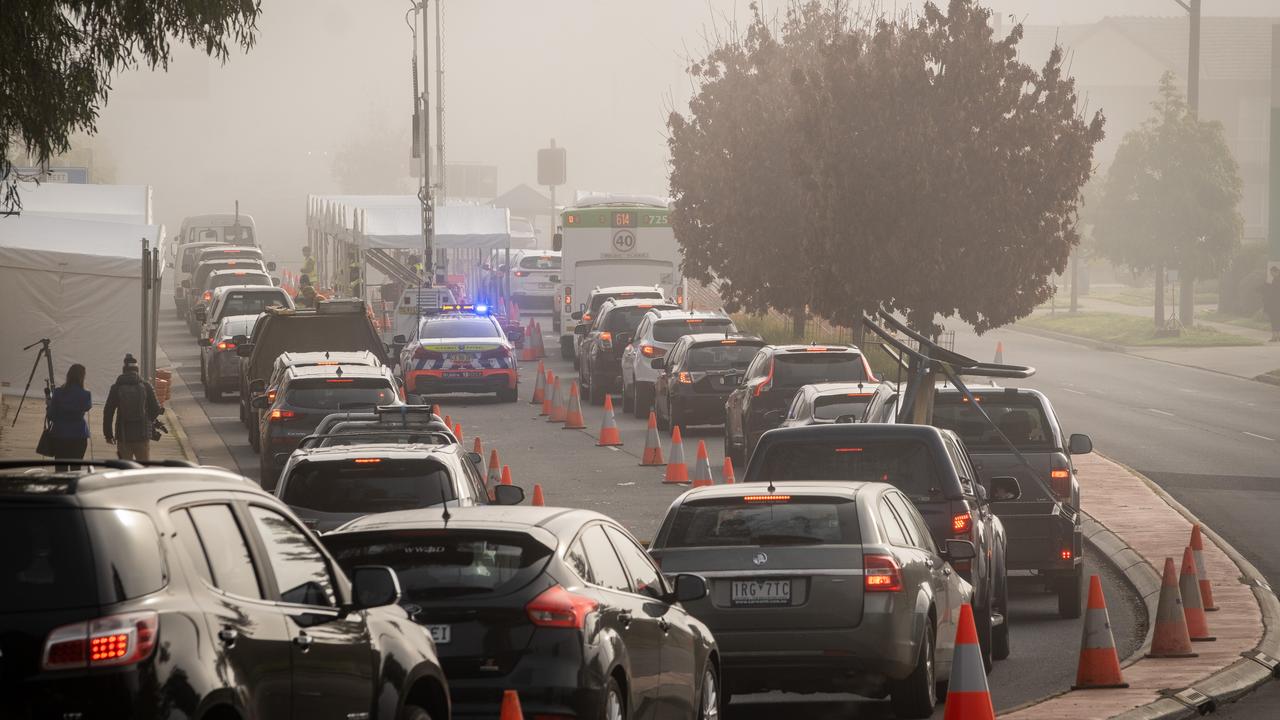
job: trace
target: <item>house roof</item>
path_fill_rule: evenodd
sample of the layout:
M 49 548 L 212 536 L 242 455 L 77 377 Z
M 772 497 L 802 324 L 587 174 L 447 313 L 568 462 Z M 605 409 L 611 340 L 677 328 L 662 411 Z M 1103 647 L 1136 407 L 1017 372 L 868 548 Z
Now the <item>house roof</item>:
M 492 203 L 494 207 L 507 208 L 518 211 L 534 211 L 537 215 L 549 211 L 551 203 L 550 199 L 526 184 L 519 184 L 496 198 Z

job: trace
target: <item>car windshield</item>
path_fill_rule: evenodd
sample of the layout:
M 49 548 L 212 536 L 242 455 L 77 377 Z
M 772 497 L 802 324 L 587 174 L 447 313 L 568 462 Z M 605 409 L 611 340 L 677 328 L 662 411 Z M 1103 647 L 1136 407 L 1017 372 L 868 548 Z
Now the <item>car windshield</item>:
M 291 506 L 329 513 L 351 513 L 368 514 L 426 507 L 457 499 L 451 474 L 442 463 L 429 460 L 394 460 L 375 456 L 336 461 L 300 463 L 289 475 L 282 500 Z
M 397 401 L 397 393 L 384 378 L 339 378 L 335 377 L 298 380 L 290 383 L 284 398 L 285 404 L 301 409 L 336 410 L 386 405 Z
M 695 346 L 689 350 L 687 358 L 687 369 L 693 371 L 702 371 L 732 369 L 745 369 L 750 363 L 758 351 L 760 344 L 739 344 L 733 341 L 728 341 L 734 344 L 717 344 Z
M 870 394 L 854 393 L 818 396 L 814 401 L 814 417 L 821 420 L 835 420 L 845 416 L 852 416 L 855 420 L 860 419 L 870 400 Z
M 664 320 L 656 322 L 653 329 L 653 339 L 658 342 L 671 343 L 686 335 L 696 333 L 725 333 L 737 331 L 731 319 L 725 318 L 688 318 L 690 319 Z
M 503 595 L 523 587 L 539 575 L 551 556 L 552 549 L 523 533 L 499 531 L 451 529 L 439 530 L 363 533 L 341 533 L 324 536 L 323 541 L 340 565 L 349 572 L 358 565 L 384 565 L 395 570 L 400 582 L 403 600 L 428 601 L 460 596 Z
M 223 302 L 222 315 L 256 315 L 262 312 L 268 307 L 274 306 L 287 307 L 288 302 L 282 292 L 234 292 Z
M 774 376 L 781 385 L 793 386 L 825 382 L 855 382 L 867 380 L 861 354 L 848 352 L 799 352 L 793 353 L 781 352 L 775 355 Z
M 501 337 L 498 330 L 492 322 L 484 318 L 449 318 L 423 321 L 420 338 L 462 338 L 485 337 Z
M 689 502 L 680 506 L 676 512 L 663 548 L 679 548 L 803 544 L 810 545 L 833 544 L 860 544 L 855 502 L 846 498 L 788 496 L 784 488 L 766 497 L 763 493 L 749 502 L 741 497 L 719 498 Z
M 755 479 L 761 481 L 864 481 L 889 483 L 900 489 L 914 501 L 923 502 L 941 499 L 945 493 L 927 445 L 916 440 L 838 441 L 797 441 L 773 442 L 765 447 L 760 473 Z
M 1055 450 L 1056 442 L 1040 400 L 1036 395 L 1000 392 L 973 394 L 991 419 L 990 423 L 961 393 L 937 393 L 935 400 L 933 425 L 952 430 L 960 436 L 968 450 L 975 452 L 988 451 L 1009 452 L 1009 448 L 996 429 L 997 426 L 1019 451 L 1044 452 Z
M 540 270 L 558 270 L 562 268 L 562 258 L 551 256 L 528 256 L 520 259 L 519 267 L 523 269 Z

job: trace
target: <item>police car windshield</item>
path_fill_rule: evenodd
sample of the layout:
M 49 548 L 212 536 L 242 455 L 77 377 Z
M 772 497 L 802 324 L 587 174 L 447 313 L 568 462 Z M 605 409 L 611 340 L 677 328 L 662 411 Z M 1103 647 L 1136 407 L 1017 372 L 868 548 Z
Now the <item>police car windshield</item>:
M 490 320 L 483 318 L 473 318 L 451 317 L 452 318 L 429 319 L 423 322 L 420 338 L 450 338 L 501 337 L 496 327 Z

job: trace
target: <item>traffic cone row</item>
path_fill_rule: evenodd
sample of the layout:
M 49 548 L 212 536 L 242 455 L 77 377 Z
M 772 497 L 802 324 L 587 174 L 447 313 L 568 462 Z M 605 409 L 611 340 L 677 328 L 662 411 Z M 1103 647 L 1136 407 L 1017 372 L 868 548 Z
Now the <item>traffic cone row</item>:
M 1129 684 L 1124 682 L 1099 576 L 1095 574 L 1091 576 L 1076 679 L 1073 690 L 1089 689 L 1126 688 Z
M 617 426 L 611 395 L 605 395 L 604 414 L 601 428 L 598 437 L 597 446 L 620 446 L 623 444 L 621 439 L 619 430 Z
M 541 327 L 539 322 L 533 321 L 534 331 L 532 341 L 532 345 L 535 351 L 535 359 L 545 359 L 547 356 Z
M 570 386 L 568 405 L 566 409 L 565 422 L 563 429 L 585 429 L 586 427 L 583 417 L 580 400 L 578 384 L 575 380 Z
M 1177 571 L 1172 558 L 1166 558 L 1162 576 L 1162 581 L 1154 632 L 1150 650 L 1146 655 L 1150 658 L 1184 658 L 1197 656 L 1192 647 L 1178 581 Z
M 530 404 L 536 405 L 543 402 L 545 394 L 546 385 L 544 373 L 546 372 L 543 361 L 539 361 L 537 369 L 535 383 L 532 397 Z
M 1212 587 L 1207 575 L 1206 567 L 1203 557 L 1203 544 L 1201 527 L 1198 523 L 1193 526 L 1190 544 L 1194 559 L 1201 597 L 1205 611 L 1215 611 L 1219 610 L 1214 601 Z
M 1197 572 L 1192 549 L 1188 546 L 1184 550 L 1179 579 L 1179 590 L 1182 598 L 1185 618 L 1190 639 L 1194 642 L 1211 641 L 1217 639 L 1210 634 L 1199 587 L 1199 579 Z

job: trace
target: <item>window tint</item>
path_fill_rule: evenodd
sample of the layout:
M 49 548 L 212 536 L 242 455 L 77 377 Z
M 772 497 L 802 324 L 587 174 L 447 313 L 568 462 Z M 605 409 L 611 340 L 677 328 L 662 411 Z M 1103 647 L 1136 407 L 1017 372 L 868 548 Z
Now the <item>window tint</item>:
M 202 546 L 212 571 L 214 586 L 230 594 L 252 598 L 262 598 L 263 594 L 259 586 L 252 559 L 243 534 L 229 506 L 220 504 L 192 507 L 189 511 L 198 532 Z
M 690 318 L 682 319 L 661 320 L 654 325 L 653 334 L 655 341 L 667 343 L 674 342 L 684 335 L 695 333 L 709 333 L 732 332 L 737 331 L 731 319 L 725 318 Z
M 285 401 L 288 405 L 302 409 L 337 410 L 361 407 L 367 408 L 390 404 L 397 401 L 398 395 L 385 379 L 378 378 L 358 379 L 327 378 L 293 381 L 288 386 Z
M 675 513 L 664 547 L 670 548 L 778 545 L 859 544 L 860 538 L 855 502 L 844 498 L 830 497 L 796 496 L 786 502 L 748 503 L 739 497 L 732 497 L 693 501 L 682 504 Z
M 600 525 L 593 525 L 582 533 L 580 540 L 585 550 L 595 584 L 605 588 L 626 592 L 630 592 L 630 586 L 625 572 L 609 541 Z
M 944 487 L 934 464 L 929 446 L 916 440 L 834 441 L 776 442 L 768 446 L 762 459 L 759 480 L 770 479 L 774 481 L 805 480 L 868 481 L 889 483 L 905 493 L 915 502 L 924 502 L 941 499 L 950 488 Z
M 211 278 L 206 282 L 205 289 L 208 290 L 221 287 L 235 285 L 258 285 L 271 286 L 272 284 L 270 279 L 267 275 L 258 273 L 238 272 L 233 274 L 219 275 Z
M 92 553 L 80 509 L 68 507 L 32 507 L 28 505 L 0 507 L 0 589 L 0 613 L 34 610 L 53 610 L 98 605 Z M 17 481 L 12 478 L 5 478 L 4 482 Z
M 826 420 L 835 420 L 843 416 L 851 416 L 856 419 L 861 419 L 871 396 L 858 393 L 843 394 L 827 395 L 816 398 L 814 404 L 814 416 L 819 419 Z
M 603 320 L 601 329 L 615 334 L 620 333 L 634 333 L 640 322 L 648 311 L 649 307 L 637 306 L 630 306 L 626 307 L 618 307 L 611 309 Z
M 274 573 L 281 600 L 287 603 L 317 606 L 335 606 L 335 597 L 327 563 L 308 535 L 279 513 L 259 506 L 252 506 L 250 511 L 267 551 L 269 561 Z
M 565 557 L 567 563 L 574 572 L 583 580 L 590 583 L 594 582 L 587 556 L 581 540 L 578 540 L 573 543 L 568 550 Z
M 137 511 L 118 509 L 90 509 L 84 511 L 96 562 L 101 601 L 105 603 L 120 602 L 154 592 L 166 584 L 166 570 L 161 553 L 158 533 L 149 515 Z
M 881 528 L 885 540 L 891 544 L 898 546 L 907 546 L 911 545 L 902 526 L 886 500 L 882 498 L 878 504 L 878 510 Z
M 775 376 L 779 383 L 791 386 L 827 382 L 856 382 L 866 380 L 862 358 L 858 353 L 842 352 L 837 353 L 825 352 L 783 352 L 776 356 Z
M 375 513 L 426 507 L 456 499 L 453 480 L 449 470 L 438 462 L 418 460 L 393 460 L 385 458 L 358 458 L 362 460 L 374 459 L 378 462 L 362 463 L 356 459 L 325 462 L 301 463 L 287 479 L 282 500 L 289 505 L 329 513 Z
M 745 369 L 758 351 L 759 345 L 727 344 L 716 343 L 696 346 L 689 351 L 688 370 L 696 370 Z
M 199 576 L 212 586 L 214 582 L 209 562 L 189 514 L 186 510 L 182 509 L 170 513 L 170 519 L 174 526 L 179 542 Z
M 997 426 L 1019 451 L 1048 451 L 1054 449 L 1054 436 L 1039 398 L 1033 395 L 1001 392 L 974 395 L 982 408 L 995 424 L 996 428 L 959 393 L 939 393 L 935 399 L 934 426 L 955 431 L 967 448 L 974 451 L 991 450 L 1008 453 L 1009 448 L 997 431 Z
M 522 258 L 519 263 L 519 267 L 524 269 L 543 270 L 557 270 L 562 268 L 562 258 L 551 256 L 527 256 Z
M 896 493 L 891 493 L 886 496 L 904 524 L 914 537 L 917 547 L 936 554 L 937 549 L 927 525 L 918 511 L 910 501 L 900 494 Z
M 623 563 L 635 592 L 657 599 L 661 599 L 665 591 L 661 575 L 648 556 L 635 542 L 614 527 L 607 527 L 606 531 Z

